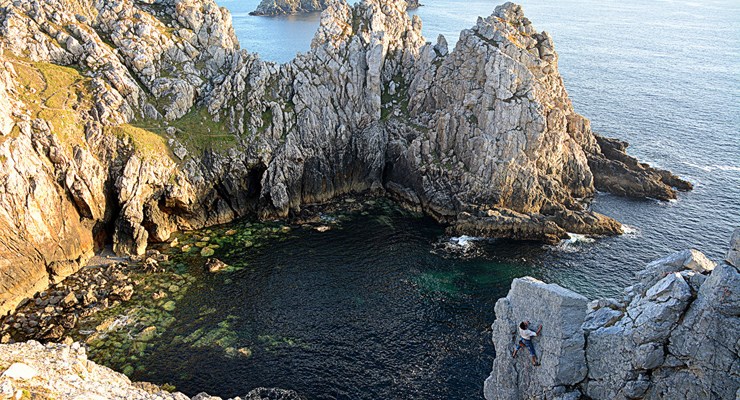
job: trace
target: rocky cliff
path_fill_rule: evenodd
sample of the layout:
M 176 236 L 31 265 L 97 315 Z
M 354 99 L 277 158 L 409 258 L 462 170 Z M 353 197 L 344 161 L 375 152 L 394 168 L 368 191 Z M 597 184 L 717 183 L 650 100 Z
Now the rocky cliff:
M 493 341 L 497 354 L 490 377 L 486 380 L 484 392 L 486 399 L 665 399 L 733 399 L 740 395 L 740 349 L 738 339 L 740 335 L 740 262 L 736 250 L 740 241 L 740 228 L 733 237 L 732 248 L 725 263 L 716 264 L 696 250 L 682 251 L 651 263 L 638 274 L 638 283 L 625 289 L 623 298 L 588 301 L 585 297 L 556 285 L 542 283 L 532 278 L 515 279 L 507 297 L 499 300 L 495 307 L 497 320 L 493 323 Z M 512 360 L 511 353 L 515 344 L 516 325 L 524 319 L 543 326 L 541 336 L 533 340 L 542 366 L 534 367 L 524 355 Z
M 87 359 L 85 348 L 76 343 L 70 345 L 60 344 L 51 344 L 43 345 L 34 341 L 21 343 L 0 345 L 0 398 L 7 399 L 82 399 L 159 400 L 191 400 L 188 396 L 178 392 L 169 392 L 158 386 L 144 382 L 132 382 L 124 375 Z M 278 389 L 258 388 L 249 392 L 243 397 L 237 397 L 231 400 L 299 400 L 304 399 L 293 391 Z M 195 400 L 221 400 L 221 398 L 201 393 L 191 399 Z
M 389 195 L 450 225 L 449 232 L 556 242 L 568 232 L 614 235 L 622 230 L 616 220 L 588 211 L 588 200 L 598 188 L 624 195 L 669 199 L 691 186 L 667 172 L 650 168 L 625 154 L 625 143 L 594 135 L 587 119 L 574 112 L 557 69 L 557 56 L 550 36 L 536 31 L 517 5 L 507 3 L 463 32 L 453 52 L 441 35 L 434 44 L 424 42 L 419 18 L 406 15 L 404 2 L 367 0 L 352 6 L 338 0 L 328 4 L 310 51 L 283 65 L 264 61 L 238 47 L 228 11 L 209 0 L 40 0 L 22 1 L 0 0 L 0 267 L 0 312 L 13 307 L 20 299 L 79 269 L 98 246 L 110 241 L 118 254 L 141 255 L 149 242 L 167 241 L 171 232 L 227 222 L 239 217 L 284 218 L 299 214 L 304 205 L 325 202 L 347 193 L 367 191 Z

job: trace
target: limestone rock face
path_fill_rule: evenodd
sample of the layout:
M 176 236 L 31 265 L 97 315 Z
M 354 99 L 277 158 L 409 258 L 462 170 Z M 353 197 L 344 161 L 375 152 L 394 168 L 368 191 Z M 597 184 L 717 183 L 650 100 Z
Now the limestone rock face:
M 298 214 L 306 204 L 322 203 L 351 192 L 385 194 L 450 225 L 449 233 L 558 242 L 569 232 L 604 235 L 621 233 L 620 223 L 588 210 L 588 198 L 599 188 L 625 195 L 670 198 L 690 185 L 664 171 L 655 170 L 626 156 L 624 143 L 595 136 L 588 121 L 574 111 L 557 68 L 557 56 L 550 35 L 536 31 L 519 6 L 508 2 L 464 32 L 453 52 L 444 37 L 429 45 L 421 35 L 421 19 L 409 17 L 403 1 L 365 0 L 353 6 L 338 0 L 327 2 L 310 51 L 281 66 L 239 49 L 228 11 L 211 0 L 138 1 L 34 0 L 0 2 L 0 261 L 0 312 L 13 307 L 18 301 L 79 268 L 96 247 L 110 240 L 118 254 L 142 255 L 149 243 L 167 240 L 171 232 L 229 222 L 238 217 L 283 218 Z
M 716 265 L 695 249 L 677 253 L 651 263 L 638 276 L 639 282 L 626 289 L 623 300 L 605 299 L 595 300 L 586 307 L 583 299 L 574 310 L 565 306 L 579 296 L 556 285 L 547 285 L 529 278 L 515 280 L 507 297 L 496 303 L 497 320 L 493 325 L 493 339 L 497 354 L 491 375 L 486 381 L 484 392 L 487 399 L 551 398 L 630 399 L 714 398 L 733 399 L 740 389 L 739 352 L 737 340 L 740 334 L 740 274 L 736 266 L 726 263 Z M 543 326 L 542 336 L 534 340 L 542 361 L 542 367 L 533 367 L 524 360 L 510 360 L 516 325 L 526 319 Z M 569 335 L 560 329 L 565 319 L 572 328 Z M 558 375 L 552 364 L 570 374 Z M 551 379 L 558 376 L 568 378 L 563 380 Z M 550 364 L 546 361 L 551 357 L 555 360 Z
M 508 296 L 496 302 L 495 310 L 497 318 L 492 327 L 495 348 L 497 353 L 492 374 L 485 382 L 484 391 L 486 398 L 509 399 L 536 398 L 551 398 L 558 394 L 562 394 L 565 387 L 571 387 L 582 381 L 586 375 L 586 368 L 584 348 L 585 341 L 581 325 L 585 317 L 587 302 L 586 298 L 576 293 L 553 284 L 547 284 L 528 277 L 514 280 Z M 525 348 L 519 351 L 516 359 L 512 359 L 511 354 L 519 339 L 517 328 L 520 322 L 529 320 L 533 331 L 539 324 L 543 325 L 542 332 L 539 338 L 534 339 L 535 349 L 542 366 L 538 367 L 532 366 L 528 352 Z
M 178 226 L 155 209 L 144 210 L 166 187 L 176 165 L 167 154 L 166 145 L 156 149 L 157 135 L 124 124 L 131 121 L 181 117 L 191 108 L 197 98 L 219 76 L 238 47 L 227 11 L 211 3 L 181 1 L 158 6 L 128 1 L 100 2 L 57 1 L 4 2 L 0 18 L 0 223 L 0 312 L 13 307 L 19 300 L 78 270 L 106 238 L 113 238 L 117 253 L 141 255 L 150 239 L 163 240 Z M 186 183 L 176 190 L 188 191 Z M 154 158 L 151 153 L 164 149 Z
M 0 244 L 0 301 L 0 311 L 4 311 L 21 299 L 58 281 L 81 267 L 92 256 L 94 247 L 94 233 L 97 229 L 95 222 L 101 219 L 106 202 L 103 187 L 104 172 L 100 163 L 85 147 L 62 142 L 55 134 L 56 128 L 45 119 L 35 118 L 19 104 L 14 104 L 12 110 L 4 114 L 12 116 L 11 130 L 7 136 L 0 138 Z M 18 76 L 14 64 L 2 61 L 2 76 L 8 83 L 5 87 L 14 95 L 19 89 L 12 82 Z M 13 95 L 2 100 L 14 99 Z
M 179 392 L 171 393 L 153 384 L 145 382 L 132 382 L 124 375 L 87 359 L 85 348 L 78 343 L 68 344 L 51 344 L 43 345 L 34 341 L 13 344 L 0 344 L 0 361 L 23 360 L 0 370 L 0 395 L 4 398 L 20 398 L 25 391 L 34 398 L 139 400 L 189 400 L 189 397 Z M 299 400 L 304 399 L 292 390 L 257 388 L 243 396 L 235 399 L 263 400 Z M 201 393 L 192 400 L 220 400 L 221 398 Z

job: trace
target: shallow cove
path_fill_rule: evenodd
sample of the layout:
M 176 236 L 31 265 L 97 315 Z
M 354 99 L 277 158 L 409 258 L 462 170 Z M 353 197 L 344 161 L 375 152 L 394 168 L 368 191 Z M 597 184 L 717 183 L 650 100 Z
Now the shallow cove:
M 358 215 L 325 233 L 299 228 L 266 240 L 260 248 L 231 246 L 235 253 L 224 258 L 225 245 L 215 255 L 234 265 L 246 263 L 245 269 L 210 276 L 202 272 L 197 255 L 191 258 L 194 281 L 164 320 L 172 321 L 162 336 L 152 338 L 131 377 L 161 383 L 169 382 L 189 394 L 203 391 L 222 396 L 242 395 L 255 386 L 277 386 L 295 389 L 309 398 L 481 398 L 482 382 L 490 371 L 493 350 L 487 330 L 494 318 L 493 303 L 507 291 L 512 278 L 529 274 L 591 296 L 616 294 L 647 261 L 693 246 L 715 259 L 721 257 L 740 213 L 740 149 L 737 145 L 738 105 L 738 34 L 739 8 L 726 0 L 700 6 L 686 2 L 629 2 L 595 5 L 576 0 L 554 3 L 526 1 L 526 12 L 538 28 L 552 32 L 561 58 L 560 68 L 578 111 L 591 118 L 597 131 L 629 141 L 633 155 L 675 171 L 693 182 L 697 188 L 671 203 L 598 196 L 593 208 L 633 227 L 627 235 L 547 249 L 532 243 L 478 242 L 477 259 L 460 258 L 435 248 L 443 229 L 429 221 L 383 207 Z M 277 37 L 295 43 L 300 38 L 274 31 L 275 20 L 251 17 L 264 23 L 266 35 L 250 35 L 256 41 Z M 495 4 L 475 2 L 483 11 L 466 6 L 464 28 L 471 26 L 477 15 L 488 15 Z M 460 14 L 459 2 L 446 1 L 420 8 L 419 15 L 440 9 Z M 238 34 L 259 25 L 233 14 Z M 296 51 L 266 44 L 288 55 L 275 55 L 273 59 L 288 61 Z M 452 43 L 459 29 L 448 25 L 447 14 L 436 20 L 455 33 L 447 37 Z M 121 370 L 123 366 L 93 353 L 93 359 Z M 432 17 L 423 15 L 425 26 L 435 26 Z M 240 233 L 250 228 L 236 224 Z M 249 358 L 237 349 L 249 349 Z M 255 50 L 242 39 L 245 49 Z
M 170 312 L 165 332 L 146 341 L 149 346 L 132 366 L 138 370 L 128 371 L 132 379 L 174 384 L 177 389 L 191 395 L 203 391 L 223 397 L 241 395 L 258 386 L 291 388 L 310 398 L 418 398 L 433 399 L 482 397 L 482 380 L 488 375 L 493 354 L 488 328 L 494 319 L 493 304 L 507 291 L 512 278 L 529 274 L 542 277 L 547 269 L 540 261 L 529 262 L 524 259 L 540 260 L 548 251 L 538 244 L 503 241 L 476 242 L 468 248 L 476 257 L 466 257 L 442 237 L 443 229 L 431 220 L 404 211 L 381 199 L 365 212 L 357 211 L 347 216 L 325 215 L 319 223 L 332 227 L 328 232 L 317 232 L 316 225 L 290 227 L 237 223 L 212 230 L 209 240 L 221 243 L 215 255 L 234 267 L 214 275 L 203 271 L 204 259 L 191 249 L 186 257 L 176 256 L 174 263 L 186 274 L 196 278 Z M 122 370 L 103 354 L 91 351 L 94 360 Z M 255 239 L 256 231 L 270 232 L 271 238 Z

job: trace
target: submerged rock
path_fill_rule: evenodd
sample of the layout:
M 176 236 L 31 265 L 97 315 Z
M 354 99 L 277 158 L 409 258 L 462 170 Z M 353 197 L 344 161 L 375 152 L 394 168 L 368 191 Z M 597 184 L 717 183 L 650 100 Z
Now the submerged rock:
M 206 260 L 205 265 L 205 269 L 209 272 L 213 273 L 225 270 L 229 267 L 229 265 L 216 258 L 210 258 Z
M 739 352 L 736 339 L 740 336 L 740 271 L 729 263 L 714 264 L 696 250 L 686 250 L 650 263 L 638 276 L 639 282 L 625 290 L 624 302 L 606 299 L 591 302 L 587 308 L 584 297 L 555 285 L 548 285 L 530 278 L 515 279 L 508 295 L 496 303 L 496 320 L 493 325 L 493 340 L 497 354 L 490 377 L 485 381 L 484 392 L 486 399 L 550 398 L 555 399 L 645 399 L 704 398 L 733 399 L 740 391 Z M 542 334 L 533 340 L 542 361 L 542 367 L 533 367 L 524 359 L 512 360 L 510 354 L 513 348 L 518 321 L 526 319 L 543 324 Z
M 157 332 L 157 328 L 154 326 L 149 326 L 141 331 L 136 337 L 136 340 L 143 341 L 145 342 L 150 340 L 155 337 L 155 336 Z

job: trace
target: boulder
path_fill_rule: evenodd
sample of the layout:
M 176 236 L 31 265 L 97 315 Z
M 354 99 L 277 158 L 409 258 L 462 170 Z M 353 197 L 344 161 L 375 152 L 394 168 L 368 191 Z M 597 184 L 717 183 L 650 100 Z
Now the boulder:
M 205 269 L 209 272 L 214 273 L 225 270 L 229 267 L 229 265 L 216 258 L 210 258 L 206 260 L 205 265 Z
M 16 380 L 29 380 L 39 375 L 38 371 L 32 367 L 24 363 L 16 362 L 11 364 L 9 368 L 2 373 L 2 378 L 8 378 Z
M 485 399 L 545 398 L 553 396 L 556 387 L 573 387 L 584 379 L 587 373 L 584 349 L 585 340 L 582 327 L 587 309 L 587 298 L 554 284 L 548 284 L 528 277 L 513 280 L 508 296 L 497 301 L 495 308 L 497 318 L 492 327 L 494 347 L 497 354 L 492 372 L 484 386 Z M 541 335 L 533 340 L 541 365 L 537 367 L 532 366 L 527 351 L 520 351 L 517 358 L 512 361 L 511 354 L 517 340 L 517 327 L 521 321 L 529 320 L 533 326 L 543 325 Z
M 66 308 L 72 307 L 78 303 L 77 297 L 73 291 L 70 291 L 61 301 L 61 305 Z

